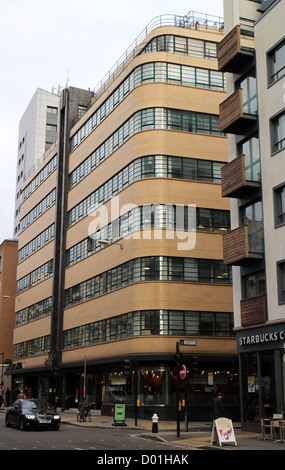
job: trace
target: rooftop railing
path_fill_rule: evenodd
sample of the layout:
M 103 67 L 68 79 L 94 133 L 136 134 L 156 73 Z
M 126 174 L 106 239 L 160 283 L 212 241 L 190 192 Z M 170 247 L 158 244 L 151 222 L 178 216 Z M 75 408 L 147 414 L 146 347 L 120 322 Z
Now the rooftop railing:
M 197 12 L 191 11 L 188 14 L 183 16 L 167 14 L 158 16 L 151 20 L 149 24 L 148 24 L 114 65 L 93 90 L 94 96 L 90 101 L 86 107 L 87 111 L 94 103 L 111 84 L 118 75 L 118 71 L 119 69 L 123 70 L 128 62 L 133 57 L 142 50 L 146 44 L 144 41 L 147 36 L 155 29 L 161 27 L 176 27 L 199 30 L 213 30 L 222 34 L 224 29 L 224 18 Z M 36 169 L 48 156 L 57 144 L 57 140 L 33 165 L 26 173 L 23 177 L 25 182 Z M 73 121 L 71 127 L 81 119 L 77 116 Z M 137 50 L 140 45 L 139 52 Z
M 145 45 L 144 40 L 154 29 L 161 27 L 170 26 L 183 28 L 200 30 L 213 29 L 217 32 L 223 33 L 223 29 L 224 25 L 223 18 L 207 14 L 190 11 L 187 15 L 181 16 L 168 14 L 155 17 L 143 30 L 124 53 L 113 66 L 93 90 L 95 95 L 92 101 L 93 103 L 105 90 L 107 81 L 109 86 L 117 74 L 119 69 L 123 70 L 131 58 L 133 58 L 139 46 L 141 51 Z

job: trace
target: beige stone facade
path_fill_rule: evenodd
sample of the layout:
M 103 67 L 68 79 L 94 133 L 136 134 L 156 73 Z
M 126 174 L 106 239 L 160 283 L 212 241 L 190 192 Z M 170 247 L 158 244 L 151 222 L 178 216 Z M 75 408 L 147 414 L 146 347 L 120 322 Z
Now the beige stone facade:
M 145 403 L 145 393 L 159 397 L 158 405 L 175 405 L 175 392 L 170 388 L 176 373 L 174 358 L 177 342 L 186 337 L 194 341 L 195 347 L 184 347 L 185 359 L 195 354 L 199 356 L 199 371 L 190 384 L 191 398 L 199 388 L 200 404 L 204 409 L 212 393 L 208 373 L 217 374 L 216 389 L 232 390 L 228 405 L 233 406 L 236 394 L 236 374 L 233 369 L 236 353 L 236 344 L 232 329 L 233 316 L 231 270 L 223 265 L 222 233 L 229 230 L 229 201 L 221 197 L 220 171 L 228 158 L 227 138 L 218 129 L 219 104 L 225 99 L 224 75 L 217 70 L 216 46 L 223 38 L 221 26 L 212 22 L 207 29 L 188 20 L 181 28 L 171 24 L 152 30 L 111 79 L 86 105 L 86 114 L 75 124 L 70 125 L 68 137 L 61 146 L 61 139 L 23 188 L 27 188 L 54 158 L 65 162 L 63 169 L 59 165 L 31 193 L 22 204 L 19 249 L 23 256 L 17 271 L 18 295 L 14 341 L 15 360 L 20 359 L 23 365 L 22 377 L 17 378 L 25 383 L 30 382 L 40 395 L 50 388 L 54 389 L 65 407 L 65 396 L 74 396 L 75 387 L 82 390 L 81 374 L 84 361 L 87 366 L 87 397 L 103 410 L 111 406 L 110 388 L 119 387 L 128 397 L 130 409 L 134 406 L 136 393 L 140 404 Z M 133 374 L 139 374 L 138 390 L 123 374 L 125 358 L 131 360 Z M 185 225 L 190 217 L 187 211 L 189 205 L 194 206 L 196 218 L 191 240 Z M 147 381 L 148 369 L 159 370 L 156 381 Z M 141 406 L 139 411 L 146 416 L 152 409 Z M 71 103 L 74 90 L 64 90 Z M 64 227 L 64 240 L 59 235 L 59 227 Z M 183 208 L 183 224 L 177 214 Z M 109 246 L 100 244 L 99 239 L 108 240 Z M 55 274 L 64 281 L 55 282 Z M 56 374 L 49 372 L 54 364 Z M 65 188 L 59 193 L 60 183 Z

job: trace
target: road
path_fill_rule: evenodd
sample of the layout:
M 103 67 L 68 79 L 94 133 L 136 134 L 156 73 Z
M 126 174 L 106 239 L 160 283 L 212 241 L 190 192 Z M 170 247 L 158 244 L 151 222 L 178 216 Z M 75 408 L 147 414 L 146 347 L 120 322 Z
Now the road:
M 4 415 L 0 415 L 0 451 L 5 450 L 90 450 L 110 452 L 128 450 L 143 451 L 147 450 L 160 451 L 181 451 L 181 448 L 170 443 L 168 444 L 149 439 L 142 438 L 139 431 L 115 428 L 113 429 L 99 429 L 79 427 L 65 424 L 62 424 L 59 431 L 44 430 L 34 431 L 21 431 L 15 428 L 6 428 L 5 425 Z

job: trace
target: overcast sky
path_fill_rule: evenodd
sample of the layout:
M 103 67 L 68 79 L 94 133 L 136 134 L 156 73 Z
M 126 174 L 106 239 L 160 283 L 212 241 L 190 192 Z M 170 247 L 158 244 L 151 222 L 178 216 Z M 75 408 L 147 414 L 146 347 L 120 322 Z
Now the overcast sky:
M 13 238 L 13 227 L 18 137 L 19 122 L 37 88 L 51 91 L 52 87 L 65 86 L 68 80 L 70 86 L 93 90 L 100 81 L 153 18 L 166 14 L 185 15 L 190 11 L 223 17 L 223 0 L 79 0 L 0 0 L 0 91 L 1 95 L 0 120 L 1 127 L 0 136 L 0 245 L 6 238 Z

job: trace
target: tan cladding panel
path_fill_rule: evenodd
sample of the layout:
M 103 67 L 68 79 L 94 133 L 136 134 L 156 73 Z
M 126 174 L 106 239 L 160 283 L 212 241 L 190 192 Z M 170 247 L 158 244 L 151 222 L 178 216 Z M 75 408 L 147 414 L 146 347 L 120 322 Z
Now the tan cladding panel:
M 220 185 L 200 182 L 190 182 L 186 181 L 165 179 L 152 179 L 142 180 L 132 184 L 120 193 L 98 209 L 100 212 L 100 228 L 125 213 L 133 207 L 140 206 L 147 204 L 170 204 L 174 205 L 179 204 L 186 206 L 189 204 L 195 205 L 199 207 L 225 210 L 229 210 L 229 199 L 221 197 L 221 189 Z M 98 225 L 96 228 L 96 218 L 99 214 L 95 212 L 90 214 L 74 225 L 67 230 L 67 234 L 66 245 L 67 249 L 74 245 L 99 229 Z
M 195 283 L 158 282 L 151 282 L 139 283 L 125 287 L 70 308 L 65 309 L 64 316 L 63 330 L 67 330 L 79 326 L 133 311 L 155 309 L 220 312 L 233 312 L 232 289 L 231 285 L 219 285 Z
M 41 368 L 44 366 L 46 358 L 47 359 L 48 359 L 48 355 L 39 355 L 41 356 L 37 356 L 30 358 L 25 359 L 27 358 L 22 359 L 22 357 L 19 361 L 21 362 L 23 370 L 24 369 L 37 368 L 37 367 Z
M 189 235 L 181 231 L 178 238 L 174 231 L 174 240 L 166 239 L 166 234 L 165 230 L 161 230 L 161 239 L 154 239 L 154 230 L 136 232 L 133 237 L 142 237 L 138 239 L 129 238 L 120 240 L 123 246 L 122 251 L 117 244 L 107 247 L 66 269 L 65 274 L 65 287 L 66 289 L 130 260 L 130 259 L 148 256 L 157 256 L 188 257 L 206 259 L 214 259 L 221 260 L 223 256 L 223 243 L 221 234 L 200 232 L 196 234 L 194 233 Z M 156 232 L 156 236 L 160 236 L 160 234 Z M 148 235 L 151 238 L 147 239 Z
M 39 302 L 49 297 L 51 297 L 52 293 L 52 278 L 50 278 L 19 294 L 16 299 L 15 308 L 17 312 L 29 306 Z
M 55 204 L 52 206 L 37 219 L 27 227 L 24 231 L 19 234 L 19 250 L 32 240 L 38 235 L 55 222 Z
M 50 334 L 50 328 L 51 320 L 50 316 L 48 316 L 43 318 L 27 324 L 22 326 L 20 326 L 14 329 L 14 338 L 13 340 L 14 344 L 18 344 L 27 341 L 40 337 L 46 336 Z
M 30 273 L 40 266 L 53 259 L 54 253 L 54 243 L 50 242 L 42 248 L 29 257 L 24 261 L 18 264 L 17 271 L 17 280 L 21 278 Z
M 225 98 L 225 94 L 211 90 L 179 86 L 170 84 L 164 84 L 156 83 L 141 86 L 132 91 L 121 104 L 116 107 L 112 113 L 85 139 L 82 142 L 69 156 L 69 172 L 73 171 L 81 162 L 97 148 L 136 112 L 142 109 L 157 107 L 171 108 L 219 115 L 219 105 Z
M 108 357 L 111 363 L 113 357 L 134 354 L 145 354 L 145 352 L 156 354 L 171 353 L 175 354 L 176 348 L 176 343 L 182 337 L 178 336 L 144 336 L 104 343 L 79 349 L 63 351 L 62 362 L 67 363 L 81 360 L 83 365 L 84 358 L 91 359 L 95 357 L 98 359 Z M 232 355 L 237 353 L 236 342 L 235 338 L 191 337 L 191 339 L 196 339 L 197 343 L 196 347 L 183 347 L 183 352 L 187 354 L 191 353 L 200 354 L 215 354 Z
M 145 204 L 181 204 L 187 206 L 189 203 L 198 207 L 203 207 L 221 209 L 229 209 L 228 201 L 225 202 L 221 196 L 221 188 L 219 184 L 199 182 L 193 182 L 170 179 L 156 179 L 154 180 L 142 180 L 134 183 L 120 193 L 120 207 L 122 207 L 130 202 L 138 206 Z
M 228 162 L 228 154 L 227 139 L 223 137 L 197 134 L 190 134 L 176 131 L 162 130 L 154 130 L 150 131 L 145 131 L 137 134 L 130 139 L 119 149 L 98 166 L 93 172 L 88 175 L 68 193 L 68 210 L 69 210 L 111 178 L 135 159 L 143 156 L 152 155 L 164 155 L 195 158 L 224 162 Z M 157 185 L 159 180 L 157 179 Z

